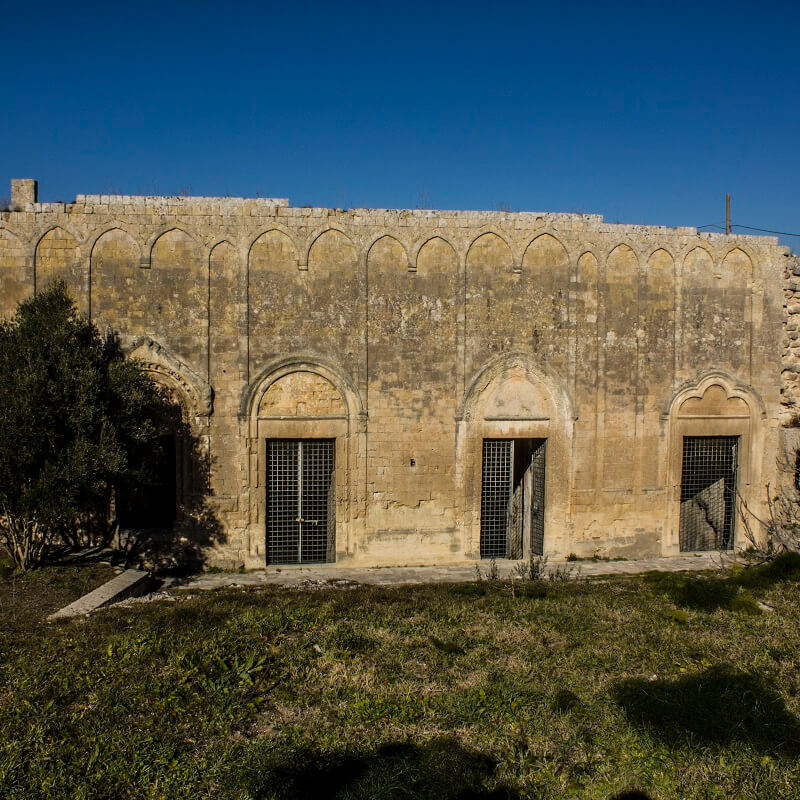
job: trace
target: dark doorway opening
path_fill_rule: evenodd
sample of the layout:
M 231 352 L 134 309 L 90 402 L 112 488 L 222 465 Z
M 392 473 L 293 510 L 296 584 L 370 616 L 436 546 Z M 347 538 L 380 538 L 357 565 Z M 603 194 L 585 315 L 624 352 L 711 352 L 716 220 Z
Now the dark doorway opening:
M 733 547 L 734 539 L 739 436 L 705 436 L 701 437 L 683 437 L 683 447 L 679 540 L 681 551 L 727 550 Z
M 178 476 L 181 466 L 178 460 L 180 449 L 177 442 L 178 436 L 172 433 L 162 435 L 159 439 L 162 456 L 155 468 L 152 478 L 134 497 L 120 492 L 117 497 L 117 514 L 121 528 L 140 529 L 172 529 L 176 520 L 178 509 Z
M 545 495 L 546 439 L 484 439 L 483 445 L 480 552 L 481 558 L 523 558 L 526 553 L 543 555 Z
M 266 484 L 267 500 L 267 564 L 314 563 L 331 562 L 335 560 L 335 439 L 269 439 L 266 444 L 267 478 Z

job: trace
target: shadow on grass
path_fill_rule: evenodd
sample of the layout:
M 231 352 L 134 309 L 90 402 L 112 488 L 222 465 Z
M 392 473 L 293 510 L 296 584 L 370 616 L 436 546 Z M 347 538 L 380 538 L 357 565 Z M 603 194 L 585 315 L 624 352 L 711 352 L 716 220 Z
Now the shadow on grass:
M 671 594 L 673 601 L 680 607 L 703 611 L 713 611 L 719 608 L 730 608 L 733 600 L 738 592 L 738 587 L 727 578 L 717 577 L 709 577 L 705 578 L 688 578 L 680 585 L 675 586 Z
M 652 800 L 652 798 L 646 793 L 635 790 L 623 792 L 614 796 L 611 800 Z
M 800 553 L 788 552 L 776 557 L 773 561 L 742 570 L 731 579 L 738 584 L 750 588 L 768 588 L 776 583 L 800 581 Z
M 689 675 L 673 681 L 627 680 L 617 685 L 614 691 L 615 699 L 622 707 L 629 721 L 650 731 L 671 746 L 701 743 L 711 745 L 726 746 L 736 741 L 744 743 L 763 753 L 795 757 L 800 754 L 800 721 L 788 711 L 782 698 L 758 676 L 738 671 L 728 666 L 716 666 L 696 675 Z
M 247 771 L 235 778 L 236 788 L 245 789 L 250 797 L 261 799 L 330 800 L 337 798 L 436 798 L 440 800 L 518 800 L 519 794 L 507 786 L 492 786 L 496 763 L 483 754 L 470 752 L 452 739 L 442 738 L 421 746 L 408 743 L 392 743 L 366 754 L 343 752 L 319 752 L 307 749 L 284 749 L 265 752 L 261 760 L 256 753 Z
M 680 607 L 707 612 L 712 612 L 718 609 L 731 609 L 741 589 L 761 589 L 765 590 L 778 583 L 795 582 L 800 581 L 800 553 L 784 553 L 771 562 L 749 567 L 736 567 L 737 571 L 712 575 L 688 576 L 670 573 L 649 573 L 644 577 L 648 583 L 669 596 L 672 601 Z
M 650 796 L 643 792 L 634 790 L 623 792 L 614 796 L 611 800 L 653 800 Z
M 723 575 L 689 576 L 669 573 L 648 573 L 644 579 L 659 591 L 667 595 L 679 607 L 700 611 L 711 612 L 721 608 L 729 609 L 733 600 L 739 591 L 739 586 L 727 576 Z

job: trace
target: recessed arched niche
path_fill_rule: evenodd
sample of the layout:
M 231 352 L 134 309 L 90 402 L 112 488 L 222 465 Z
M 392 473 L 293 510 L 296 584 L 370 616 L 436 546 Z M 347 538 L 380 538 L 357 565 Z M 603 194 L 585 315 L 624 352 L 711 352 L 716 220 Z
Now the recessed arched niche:
M 47 232 L 37 244 L 35 254 L 35 291 L 40 292 L 54 281 L 63 279 L 71 296 L 78 301 L 81 308 L 84 304 L 85 283 L 78 244 L 71 233 L 59 227 L 55 227 Z
M 467 269 L 471 271 L 484 270 L 489 272 L 509 270 L 514 268 L 514 259 L 510 248 L 503 238 L 492 232 L 486 232 L 477 238 L 470 247 L 466 258 Z
M 384 235 L 373 243 L 369 250 L 367 257 L 368 267 L 371 273 L 389 276 L 398 275 L 408 271 L 408 257 L 401 243 L 392 236 Z
M 458 258 L 451 244 L 440 237 L 436 236 L 427 241 L 418 252 L 414 270 L 422 276 L 436 276 L 442 274 L 455 274 L 458 267 Z
M 484 412 L 484 420 L 549 420 L 551 400 L 541 386 L 533 383 L 525 375 L 523 370 L 514 371 L 496 384 L 487 400 Z
M 314 241 L 308 253 L 308 270 L 327 270 L 353 267 L 357 261 L 356 251 L 350 238 L 338 230 L 332 229 L 320 234 Z
M 329 381 L 320 375 L 310 372 L 292 372 L 280 378 L 271 384 L 261 399 L 258 410 L 258 417 L 331 417 L 338 418 L 346 416 L 347 410 L 339 390 Z
M 136 324 L 130 318 L 136 316 L 137 295 L 141 294 L 148 276 L 140 271 L 141 253 L 139 246 L 129 233 L 116 227 L 103 233 L 94 243 L 90 257 L 90 314 L 93 320 L 118 328 L 133 329 Z
M 17 304 L 26 298 L 31 292 L 30 276 L 28 270 L 28 261 L 22 242 L 10 231 L 0 228 L 0 317 L 10 317 L 16 309 Z
M 695 396 L 685 399 L 678 408 L 678 417 L 750 417 L 750 412 L 747 404 L 741 397 L 729 396 L 725 388 L 717 384 L 711 384 L 700 397 Z

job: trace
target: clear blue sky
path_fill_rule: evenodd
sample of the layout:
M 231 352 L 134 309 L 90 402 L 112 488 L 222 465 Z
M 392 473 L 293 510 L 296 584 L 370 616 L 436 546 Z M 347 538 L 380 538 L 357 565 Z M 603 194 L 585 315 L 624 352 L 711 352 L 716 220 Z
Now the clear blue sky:
M 0 127 L 0 195 L 6 195 L 9 177 L 37 177 L 42 200 L 70 200 L 76 193 L 191 194 L 289 197 L 293 205 L 461 208 L 593 212 L 613 221 L 690 226 L 724 222 L 724 192 L 733 194 L 733 222 L 800 233 L 800 6 L 797 2 L 615 3 L 368 3 L 103 3 L 8 2 L 1 13 L 4 62 Z M 781 240 L 800 252 L 800 238 Z

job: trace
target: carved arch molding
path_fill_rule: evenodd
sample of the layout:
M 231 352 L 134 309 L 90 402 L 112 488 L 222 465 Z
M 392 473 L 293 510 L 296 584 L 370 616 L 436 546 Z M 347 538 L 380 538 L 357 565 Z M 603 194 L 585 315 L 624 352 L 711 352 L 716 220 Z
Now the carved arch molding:
M 151 375 L 155 380 L 168 388 L 182 408 L 183 412 L 189 420 L 193 419 L 199 422 L 209 417 L 213 410 L 213 390 L 210 384 L 190 367 L 153 339 L 145 336 L 137 338 L 126 351 L 127 356 L 138 361 L 142 369 Z

